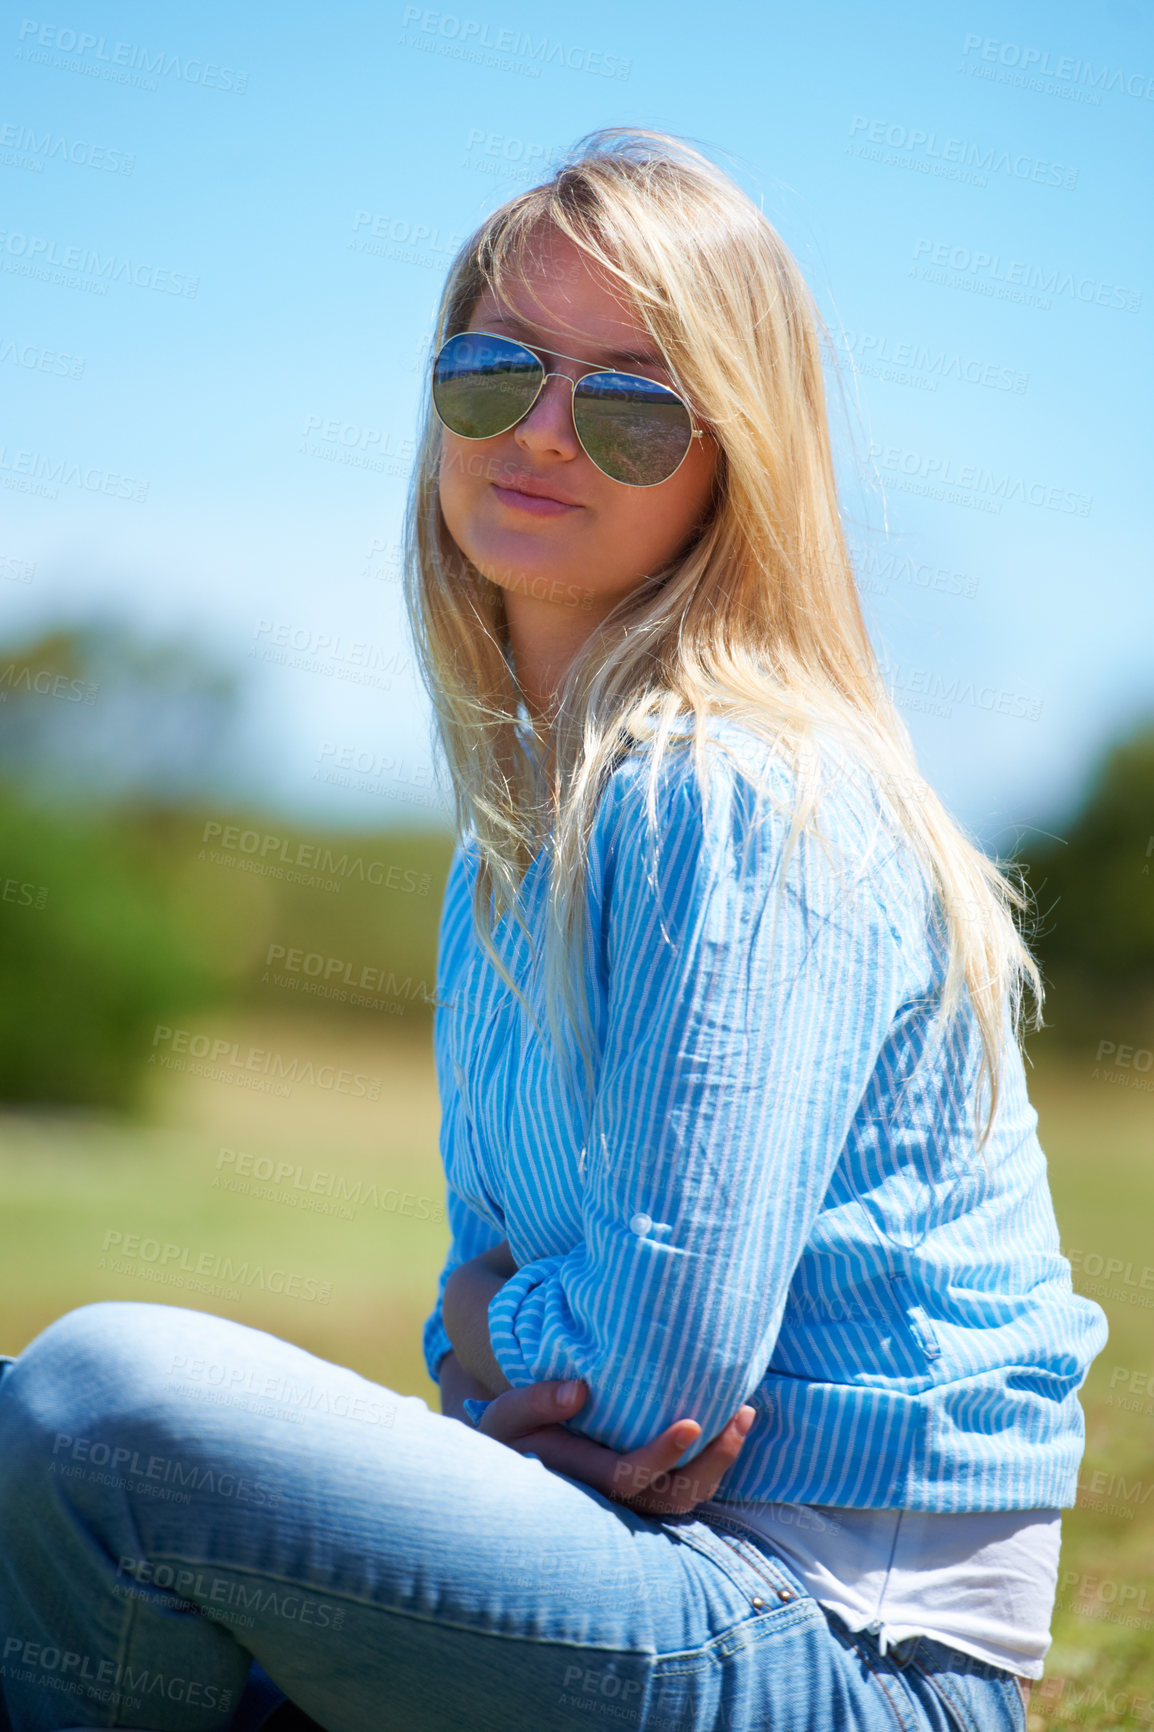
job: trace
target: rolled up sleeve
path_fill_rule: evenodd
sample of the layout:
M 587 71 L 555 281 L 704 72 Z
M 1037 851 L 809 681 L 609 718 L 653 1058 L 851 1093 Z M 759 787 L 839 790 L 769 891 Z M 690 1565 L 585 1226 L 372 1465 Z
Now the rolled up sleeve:
M 591 836 L 594 917 L 607 993 L 602 1048 L 586 1146 L 583 1239 L 569 1253 L 528 1262 L 495 1295 L 488 1310 L 493 1351 L 511 1384 L 581 1376 L 592 1395 L 570 1428 L 623 1452 L 638 1448 L 683 1416 L 697 1419 L 703 1432 L 677 1465 L 691 1461 L 756 1391 L 769 1366 L 791 1282 L 901 998 L 900 943 L 867 881 L 861 857 L 835 823 L 828 843 L 803 830 L 787 862 L 792 780 L 776 763 L 774 789 L 785 801 L 756 807 L 751 783 L 718 755 L 705 808 L 687 755 L 658 781 L 656 837 L 646 816 L 645 777 L 634 767 L 614 773 Z
M 447 1191 L 447 1216 L 451 1231 L 451 1243 L 439 1278 L 436 1302 L 423 1327 L 422 1344 L 426 1367 L 432 1381 L 439 1384 L 439 1368 L 441 1359 L 453 1348 L 443 1322 L 443 1298 L 449 1275 L 461 1264 L 501 1244 L 502 1232 L 483 1219 L 450 1187 Z

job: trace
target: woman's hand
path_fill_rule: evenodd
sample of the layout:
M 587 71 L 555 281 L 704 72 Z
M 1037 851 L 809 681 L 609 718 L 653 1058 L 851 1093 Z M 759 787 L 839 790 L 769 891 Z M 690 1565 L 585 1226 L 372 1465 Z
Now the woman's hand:
M 460 1265 L 447 1279 L 443 1300 L 443 1318 L 454 1351 L 443 1360 L 442 1411 L 464 1420 L 463 1398 L 471 1394 L 490 1401 L 477 1429 L 520 1453 L 536 1455 L 547 1467 L 589 1485 L 644 1515 L 685 1514 L 714 1495 L 720 1481 L 738 1456 L 756 1412 L 745 1405 L 690 1465 L 671 1475 L 671 1468 L 700 1435 L 701 1426 L 692 1419 L 678 1420 L 648 1444 L 625 1454 L 566 1430 L 563 1422 L 577 1413 L 590 1395 L 587 1383 L 550 1380 L 515 1389 L 509 1384 L 493 1354 L 489 1337 L 488 1306 L 493 1296 L 518 1269 L 506 1240 L 498 1246 Z
M 752 1407 L 744 1404 L 707 1448 L 685 1467 L 671 1474 L 673 1466 L 701 1433 L 700 1424 L 689 1418 L 676 1421 L 649 1444 L 624 1454 L 566 1430 L 562 1422 L 575 1414 L 589 1397 L 588 1385 L 584 1381 L 566 1382 L 555 1380 L 507 1390 L 492 1399 L 477 1429 L 520 1453 L 536 1455 L 547 1468 L 586 1483 L 610 1498 L 646 1515 L 683 1515 L 713 1496 L 719 1483 L 740 1452 L 756 1414 Z
M 464 1406 L 465 1399 L 470 1398 L 486 1401 L 493 1399 L 499 1392 L 483 1384 L 469 1373 L 460 1363 L 454 1350 L 450 1350 L 442 1357 L 438 1370 L 438 1379 L 442 1415 L 458 1420 L 472 1428 L 472 1421 L 469 1417 Z
M 503 1240 L 498 1246 L 460 1264 L 447 1278 L 442 1301 L 443 1322 L 458 1362 L 469 1375 L 483 1383 L 492 1394 L 511 1388 L 492 1350 L 488 1319 L 488 1306 L 495 1295 L 517 1270 L 507 1242 Z

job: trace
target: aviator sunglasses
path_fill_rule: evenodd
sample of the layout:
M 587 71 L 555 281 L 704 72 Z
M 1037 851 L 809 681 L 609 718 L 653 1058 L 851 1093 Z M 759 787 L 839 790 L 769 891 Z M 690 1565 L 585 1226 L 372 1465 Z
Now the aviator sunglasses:
M 705 437 L 702 430 L 694 426 L 690 408 L 676 392 L 652 380 L 612 370 L 595 370 L 574 381 L 564 374 L 548 372 L 536 352 L 518 341 L 491 333 L 467 331 L 448 338 L 433 362 L 432 398 L 439 420 L 452 432 L 465 439 L 488 439 L 511 429 L 531 411 L 550 377 L 566 378 L 571 387 L 574 426 L 580 444 L 595 466 L 610 478 L 630 487 L 652 487 L 672 477 L 684 460 L 694 439 Z M 541 354 L 592 364 L 556 351 L 542 349 Z

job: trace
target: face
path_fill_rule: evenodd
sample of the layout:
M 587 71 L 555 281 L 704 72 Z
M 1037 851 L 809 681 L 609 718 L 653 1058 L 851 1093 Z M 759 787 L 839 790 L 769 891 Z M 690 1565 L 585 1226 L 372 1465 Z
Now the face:
M 538 243 L 533 259 L 534 303 L 522 284 L 501 304 L 487 290 L 474 308 L 468 329 L 491 331 L 581 360 L 541 355 L 548 372 L 566 375 L 549 378 L 531 411 L 513 428 L 490 439 L 469 441 L 444 428 L 439 495 L 446 524 L 458 547 L 486 577 L 504 589 L 509 625 L 571 637 L 581 621 L 587 632 L 649 574 L 661 569 L 688 541 L 707 511 L 719 451 L 711 435 L 693 441 L 679 469 L 665 481 L 646 488 L 629 487 L 608 477 L 587 457 L 574 428 L 569 380 L 603 367 L 648 377 L 676 389 L 651 337 L 628 307 L 569 240 L 550 231 Z M 552 496 L 546 501 L 517 490 L 528 481 Z

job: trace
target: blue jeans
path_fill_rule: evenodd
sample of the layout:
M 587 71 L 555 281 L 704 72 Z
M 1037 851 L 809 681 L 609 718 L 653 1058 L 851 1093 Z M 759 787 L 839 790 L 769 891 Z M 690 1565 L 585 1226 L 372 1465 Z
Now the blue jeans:
M 222 1732 L 245 1722 L 251 1732 L 254 1675 L 273 1691 L 260 1712 L 288 1697 L 328 1732 L 601 1732 L 766 1732 L 1025 1732 L 1025 1709 L 1013 1675 L 920 1637 L 881 1657 L 875 1641 L 824 1613 L 765 1541 L 738 1525 L 641 1515 L 446 1416 L 264 1332 L 195 1309 L 108 1300 L 67 1312 L 0 1371 L 0 1668 L 12 1732 L 87 1725 Z

